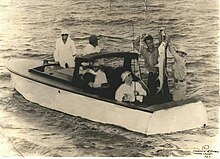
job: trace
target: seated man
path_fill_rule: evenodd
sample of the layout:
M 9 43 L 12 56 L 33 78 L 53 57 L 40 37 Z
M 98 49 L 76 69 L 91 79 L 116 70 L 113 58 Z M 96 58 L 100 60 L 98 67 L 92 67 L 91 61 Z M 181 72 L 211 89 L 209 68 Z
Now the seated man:
M 83 79 L 85 83 L 84 84 L 84 89 L 86 89 L 86 91 L 90 93 L 101 94 L 100 90 L 99 89 L 99 88 L 103 88 L 104 85 L 107 85 L 108 81 L 107 80 L 106 75 L 102 70 L 100 67 L 100 65 L 99 61 L 97 61 L 92 64 L 92 69 L 90 68 L 88 68 L 82 71 Z
M 95 76 L 94 82 L 90 82 L 89 85 L 90 87 L 95 88 L 99 88 L 103 85 L 108 83 L 107 80 L 106 75 L 103 71 L 100 66 L 100 62 L 98 61 L 97 61 L 93 63 L 93 71 L 91 71 Z
M 115 99 L 118 101 L 129 102 L 134 102 L 136 101 L 143 102 L 143 96 L 146 96 L 147 94 L 145 90 L 143 88 L 140 83 L 136 82 L 134 82 L 132 77 L 131 72 L 127 71 L 123 72 L 125 73 L 122 73 L 121 77 L 124 82 L 116 91 L 115 95 Z

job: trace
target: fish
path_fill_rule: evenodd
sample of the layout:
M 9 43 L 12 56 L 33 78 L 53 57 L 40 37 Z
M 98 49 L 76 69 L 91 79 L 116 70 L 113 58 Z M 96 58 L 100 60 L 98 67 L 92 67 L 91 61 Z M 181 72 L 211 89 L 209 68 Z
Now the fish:
M 159 71 L 159 74 L 156 80 L 159 80 L 159 85 L 158 89 L 156 93 L 157 95 L 162 89 L 164 80 L 165 68 L 165 56 L 166 46 L 166 42 L 162 41 L 158 48 L 159 57 L 158 58 L 158 64 L 154 66 L 157 67 L 158 67 Z

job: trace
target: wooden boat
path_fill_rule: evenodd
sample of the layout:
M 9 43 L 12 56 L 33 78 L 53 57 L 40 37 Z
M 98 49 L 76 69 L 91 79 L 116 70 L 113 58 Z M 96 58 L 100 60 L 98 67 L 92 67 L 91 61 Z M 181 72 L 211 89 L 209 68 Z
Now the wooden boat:
M 45 107 L 76 116 L 79 116 L 93 121 L 120 126 L 132 131 L 149 134 L 167 133 L 197 128 L 207 125 L 207 116 L 206 109 L 201 101 L 195 98 L 192 98 L 180 101 L 170 101 L 161 103 L 159 98 L 158 100 L 158 104 L 151 105 L 143 103 L 128 103 L 116 101 L 114 95 L 117 88 L 122 82 L 120 77 L 122 72 L 128 70 L 132 72 L 134 79 L 139 80 L 135 73 L 134 63 L 138 60 L 138 53 L 122 52 L 115 52 L 113 53 L 95 53 L 75 58 L 75 68 L 63 68 L 56 64 L 52 63 L 46 63 L 40 60 L 20 59 L 9 59 L 6 65 L 11 74 L 11 80 L 14 88 L 28 100 L 39 104 Z M 102 67 L 108 79 L 108 86 L 99 89 L 98 93 L 90 92 L 85 89 L 84 81 L 80 72 L 85 62 L 89 68 L 90 64 L 96 60 L 102 61 Z

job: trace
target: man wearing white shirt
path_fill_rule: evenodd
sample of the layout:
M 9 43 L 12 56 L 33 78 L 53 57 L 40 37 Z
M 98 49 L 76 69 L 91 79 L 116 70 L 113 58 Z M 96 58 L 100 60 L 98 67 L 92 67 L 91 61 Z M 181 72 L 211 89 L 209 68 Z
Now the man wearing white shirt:
M 136 82 L 134 82 L 132 77 L 131 72 L 127 71 L 123 72 L 125 73 L 122 73 L 121 77 L 124 82 L 116 91 L 115 95 L 115 99 L 118 101 L 129 102 L 134 102 L 136 101 L 143 102 L 143 96 L 146 96 L 147 94 L 145 90 L 143 88 L 140 83 Z
M 91 88 L 99 88 L 103 85 L 101 84 L 105 84 L 108 83 L 106 76 L 106 75 L 102 70 L 100 67 L 100 65 L 99 61 L 97 61 L 93 63 L 93 69 L 89 72 L 95 76 L 94 81 L 95 82 L 90 82 L 89 85 Z
M 99 95 L 99 96 L 106 97 L 108 96 L 106 90 L 108 87 L 108 83 L 106 75 L 104 71 L 100 67 L 100 63 L 99 61 L 95 61 L 92 65 L 92 68 L 88 68 L 82 71 L 82 78 L 84 82 L 83 88 L 86 92 Z
M 173 71 L 174 83 L 173 96 L 173 100 L 175 101 L 182 100 L 186 99 L 186 77 L 187 73 L 186 68 L 186 57 L 187 53 L 181 51 L 177 51 L 170 41 L 169 40 L 168 47 L 170 52 L 174 57 L 175 61 L 173 65 Z
M 97 36 L 93 35 L 92 34 L 89 38 L 89 44 L 87 44 L 83 51 L 83 55 L 89 54 L 92 53 L 99 53 L 101 49 L 100 48 L 98 45 L 98 40 Z
M 69 34 L 67 30 L 62 30 L 61 33 L 61 37 L 57 39 L 56 43 L 56 47 L 54 52 L 54 56 L 55 62 L 59 63 L 61 67 L 66 67 L 64 68 L 70 67 L 74 67 L 75 63 L 75 57 L 77 53 L 74 41 L 70 39 Z

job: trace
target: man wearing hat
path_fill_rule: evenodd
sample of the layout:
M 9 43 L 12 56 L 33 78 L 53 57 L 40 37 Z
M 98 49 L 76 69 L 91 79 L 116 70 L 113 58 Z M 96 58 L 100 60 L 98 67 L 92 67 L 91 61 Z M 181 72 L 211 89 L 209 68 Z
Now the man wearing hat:
M 86 81 L 87 85 L 91 88 L 98 88 L 102 87 L 103 84 L 107 84 L 108 83 L 107 78 L 105 72 L 103 72 L 102 68 L 101 70 L 100 61 L 99 60 L 95 61 L 94 61 L 90 67 L 93 67 L 91 68 L 86 68 L 85 70 L 81 70 L 81 74 L 83 75 L 83 80 Z M 91 76 L 89 80 L 87 80 L 85 76 L 87 76 L 87 74 L 91 74 L 89 75 Z
M 77 54 L 75 45 L 74 41 L 69 38 L 69 34 L 67 30 L 66 29 L 61 31 L 61 37 L 57 39 L 56 43 L 56 47 L 54 52 L 54 56 L 55 62 L 59 63 L 61 67 L 66 67 L 64 68 L 70 67 L 74 67 L 75 63 L 74 61 L 75 59 L 76 54 Z
M 89 83 L 90 87 L 94 88 L 98 88 L 102 86 L 102 85 L 107 83 L 107 81 L 106 74 L 104 73 L 100 67 L 100 61 L 95 61 L 93 64 L 93 69 L 95 77 L 94 81 L 93 83 Z
M 92 34 L 89 38 L 89 44 L 87 44 L 83 51 L 83 55 L 89 54 L 92 53 L 99 53 L 101 49 L 100 48 L 98 45 L 98 40 L 97 36 L 93 35 Z
M 121 78 L 124 83 L 120 86 L 119 87 L 116 91 L 115 95 L 115 99 L 118 101 L 129 102 L 134 102 L 136 101 L 143 102 L 143 96 L 145 96 L 147 95 L 146 91 L 142 88 L 141 84 L 137 82 L 134 82 L 130 71 L 126 71 L 122 73 Z
M 185 56 L 188 54 L 182 51 L 176 51 L 176 50 L 170 41 L 168 43 L 168 47 L 170 52 L 174 57 L 175 60 L 173 65 L 173 69 L 174 85 L 173 96 L 173 100 L 176 101 L 186 99 L 186 74 L 187 76 L 186 67 L 186 61 Z

